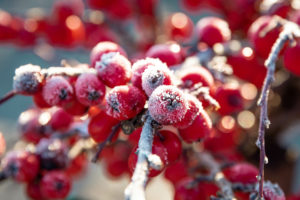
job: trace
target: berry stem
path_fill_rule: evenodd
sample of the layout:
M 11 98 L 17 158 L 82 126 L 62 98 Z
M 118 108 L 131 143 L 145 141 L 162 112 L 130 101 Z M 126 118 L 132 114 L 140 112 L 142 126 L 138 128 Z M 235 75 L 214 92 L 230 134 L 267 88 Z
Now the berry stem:
M 10 99 L 16 95 L 17 95 L 16 91 L 13 90 L 9 92 L 0 99 L 0 105 Z
M 149 155 L 152 155 L 152 146 L 155 129 L 152 124 L 154 120 L 152 118 L 150 115 L 148 115 L 145 123 L 142 130 L 138 146 L 138 158 L 136 166 L 130 183 L 125 190 L 125 199 L 128 200 L 145 200 L 145 188 L 147 181 L 148 177 L 147 176 L 149 172 L 149 166 L 150 164 L 148 159 Z
M 263 86 L 260 97 L 258 101 L 258 106 L 260 106 L 260 117 L 258 133 L 258 138 L 256 144 L 260 150 L 260 155 L 259 174 L 258 179 L 259 185 L 258 198 L 259 200 L 263 199 L 263 195 L 264 173 L 264 164 L 267 164 L 268 160 L 266 156 L 265 149 L 265 128 L 269 128 L 270 122 L 268 118 L 268 97 L 272 82 L 274 81 L 274 75 L 276 67 L 276 61 L 282 48 L 285 45 L 286 41 L 291 40 L 295 37 L 300 37 L 300 31 L 299 26 L 291 22 L 287 22 L 283 26 L 283 30 L 274 44 L 268 57 L 264 65 L 267 67 L 267 74 L 265 78 Z
M 99 157 L 99 156 L 106 145 L 112 141 L 112 139 L 118 132 L 121 127 L 121 123 L 116 124 L 118 125 L 113 126 L 111 131 L 109 135 L 106 139 L 106 140 L 99 144 L 97 150 L 97 151 L 93 158 L 92 157 L 92 162 L 96 163 L 98 159 Z

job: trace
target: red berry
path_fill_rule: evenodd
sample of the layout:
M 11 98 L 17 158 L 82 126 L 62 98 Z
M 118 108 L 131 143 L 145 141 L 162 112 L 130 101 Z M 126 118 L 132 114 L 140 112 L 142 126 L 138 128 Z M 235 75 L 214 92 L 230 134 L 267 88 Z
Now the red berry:
M 153 46 L 147 51 L 146 55 L 147 57 L 156 58 L 160 59 L 161 61 L 166 63 L 168 67 L 172 67 L 173 66 L 181 63 L 183 59 L 181 47 L 176 43 L 171 43 L 169 44 L 158 44 Z
M 183 13 L 179 12 L 177 12 L 168 17 L 168 19 L 166 23 L 166 31 L 168 34 L 170 38 L 176 41 L 181 42 L 189 40 L 193 33 L 193 23 L 192 21 L 188 16 Z
M 185 8 L 190 11 L 194 11 L 199 9 L 201 4 L 203 3 L 203 0 L 181 0 L 182 3 L 184 7 Z
M 84 46 L 90 49 L 91 48 L 92 48 L 100 42 L 106 41 L 110 41 L 112 42 L 117 41 L 117 36 L 109 27 L 104 24 L 97 24 L 90 22 L 92 23 L 87 22 L 86 24 L 85 22 L 85 35 Z
M 91 118 L 91 120 L 89 123 L 88 127 L 88 131 L 91 137 L 95 142 L 99 143 L 104 141 L 112 131 L 112 127 L 116 125 L 119 121 L 107 115 L 106 114 L 103 110 L 99 114 Z M 116 136 L 117 138 L 117 133 Z
M 49 123 L 48 123 L 53 130 L 66 130 L 70 125 L 73 121 L 73 116 L 72 116 L 64 110 L 60 108 L 53 112 L 50 120 Z
M 140 127 L 136 129 L 128 136 L 128 140 L 132 145 L 136 146 L 138 144 L 140 137 L 140 135 L 142 131 L 142 127 Z
M 77 99 L 73 98 L 74 99 L 68 102 L 63 105 L 63 109 L 70 114 L 76 116 L 81 116 L 87 113 L 87 112 L 89 108 L 89 107 L 84 105 L 80 103 Z
M 42 79 L 41 70 L 40 66 L 29 64 L 21 66 L 15 70 L 15 74 L 13 83 L 13 87 L 15 91 L 24 95 L 30 95 L 35 94 L 41 89 L 42 85 Z
M 2 10 L 0 12 L 0 41 L 8 41 L 13 39 L 17 37 L 17 31 L 15 26 L 14 28 L 14 21 L 13 17 L 7 12 Z
M 215 98 L 218 102 L 220 105 L 220 109 L 217 111 L 222 115 L 227 115 L 241 110 L 243 107 L 244 102 L 243 101 L 240 90 L 237 85 L 230 84 L 226 84 L 218 88 L 215 94 Z
M 172 85 L 173 83 L 173 74 L 165 64 L 163 64 L 159 66 L 153 66 L 145 70 L 142 75 L 142 85 L 143 89 L 148 96 L 150 96 L 155 89 L 159 86 L 164 85 Z
M 198 40 L 199 41 L 203 42 L 210 46 L 212 46 L 217 43 L 223 43 L 229 41 L 231 38 L 231 32 L 227 23 L 227 22 L 222 19 L 215 17 L 206 17 L 199 20 L 196 26 L 196 32 Z
M 145 96 L 142 92 L 142 91 L 137 88 L 133 86 L 123 85 L 125 86 L 117 86 L 107 93 L 106 98 L 106 113 L 116 119 L 120 120 L 124 120 L 132 118 L 142 111 L 144 107 L 146 100 Z
M 62 140 L 56 139 L 43 139 L 37 144 L 36 149 L 36 153 L 38 156 L 40 160 L 40 165 L 43 170 L 52 170 L 63 169 L 67 166 L 69 162 L 68 155 L 68 149 L 65 143 L 62 142 Z
M 69 16 L 74 15 L 79 16 L 79 17 L 83 15 L 84 11 L 84 2 L 81 0 L 58 0 L 54 2 L 53 9 L 53 16 L 56 20 L 61 21 L 62 21 L 66 20 Z
M 227 61 L 231 66 L 233 70 L 234 75 L 238 77 L 243 80 L 248 81 L 254 84 L 259 88 L 261 88 L 267 71 L 266 67 L 259 61 L 253 50 L 249 47 L 244 47 L 238 54 L 232 55 L 227 57 Z
M 147 58 L 145 59 L 141 59 L 136 61 L 132 66 L 132 76 L 131 81 L 134 86 L 140 88 L 138 89 L 142 89 L 142 75 L 145 70 L 149 68 L 151 68 L 155 66 L 160 68 L 164 68 L 164 65 L 166 64 L 162 63 L 159 59 Z
M 157 170 L 150 168 L 149 172 L 148 177 L 154 177 L 161 173 L 164 169 L 164 168 L 168 163 L 167 156 L 167 152 L 165 146 L 159 140 L 155 140 L 153 141 L 152 150 L 152 154 L 159 156 L 163 164 L 163 168 L 161 170 Z M 137 161 L 138 157 L 136 153 L 137 153 L 137 151 L 138 147 L 136 146 L 131 153 L 128 160 L 128 165 L 131 172 L 133 172 L 135 168 Z
M 206 199 L 204 191 L 200 190 L 197 183 L 194 183 L 192 179 L 190 178 L 185 178 L 178 183 L 175 188 L 175 195 L 174 200 L 187 200 Z
M 90 55 L 90 59 L 91 67 L 95 68 L 96 63 L 97 61 L 101 61 L 101 58 L 103 54 L 113 52 L 119 52 L 121 55 L 126 56 L 127 56 L 126 53 L 122 47 L 121 48 L 118 44 L 111 42 L 108 41 L 104 42 L 99 42 L 92 50 Z
M 41 193 L 40 186 L 40 182 L 34 180 L 34 181 L 29 182 L 26 186 L 26 192 L 27 196 L 34 200 L 42 200 L 44 199 Z
M 95 69 L 96 67 L 98 77 L 108 86 L 112 88 L 113 87 L 120 85 L 126 85 L 126 83 L 130 81 L 131 75 L 131 64 L 129 60 L 118 52 L 110 52 L 112 53 L 107 53 L 102 55 L 101 60 L 96 62 Z
M 288 48 L 285 50 L 284 57 L 284 67 L 294 74 L 298 76 L 300 76 L 300 62 L 298 58 L 298 56 L 300 52 L 300 43 L 297 43 L 297 45 L 293 47 Z
M 168 163 L 172 163 L 176 161 L 180 156 L 182 152 L 182 149 L 181 142 L 178 136 L 174 133 L 170 131 L 166 130 L 160 130 L 158 134 L 160 134 L 153 139 L 157 140 L 161 140 L 160 141 L 164 146 L 166 148 L 167 156 Z
M 102 1 L 96 0 L 88 0 L 87 2 L 90 7 L 96 9 L 106 9 L 108 8 L 116 2 L 116 0 L 100 0 Z
M 112 18 L 118 20 L 125 20 L 131 17 L 133 13 L 133 9 L 130 1 L 126 0 L 115 0 L 115 3 L 108 8 L 107 11 L 111 19 Z
M 43 109 L 44 108 L 48 108 L 52 107 L 52 106 L 48 104 L 45 100 L 43 96 L 42 91 L 40 91 L 36 93 L 33 96 L 33 101 L 35 105 L 39 108 Z
M 195 119 L 198 115 L 201 110 L 203 110 L 203 108 L 200 101 L 195 97 L 191 95 L 187 94 L 186 97 L 188 102 L 188 106 L 189 108 L 181 121 L 175 124 L 173 124 L 175 127 L 183 129 L 188 127 L 191 126 Z
M 67 175 L 71 177 L 78 176 L 84 172 L 87 168 L 88 164 L 88 159 L 86 155 L 87 154 L 81 153 L 83 154 L 80 154 L 73 159 L 72 160 L 69 165 L 67 169 L 65 171 Z
M 181 180 L 189 176 L 188 175 L 187 167 L 183 160 L 182 159 L 168 166 L 167 167 L 164 173 L 164 177 L 170 181 L 175 185 L 176 184 Z
M 263 195 L 265 200 L 284 200 L 286 199 L 284 193 L 280 187 L 276 184 L 272 184 L 272 183 L 268 181 L 266 182 L 265 182 L 263 190 Z
M 4 158 L 2 162 L 2 167 L 4 172 L 15 179 L 16 181 L 23 182 L 29 182 L 33 180 L 37 175 L 40 169 L 40 163 L 38 157 L 35 155 L 25 151 L 10 151 Z
M 247 163 L 238 163 L 226 169 L 223 172 L 227 179 L 233 183 L 252 184 L 256 183 L 257 181 L 257 176 L 259 172 L 257 168 L 251 164 Z
M 266 27 L 270 25 L 272 18 L 271 16 L 261 16 L 253 22 L 248 32 L 248 37 L 258 55 L 262 56 L 263 58 L 267 58 L 270 52 L 273 45 L 278 37 L 280 32 L 280 28 L 275 28 L 271 30 L 263 36 L 262 33 L 266 28 Z
M 71 189 L 71 183 L 70 179 L 64 172 L 60 171 L 52 171 L 47 173 L 46 173 L 41 180 L 41 184 L 40 186 L 41 192 L 44 197 L 48 199 L 63 199 L 67 197 Z
M 184 94 L 181 90 L 174 86 L 164 86 L 164 85 L 156 88 L 151 95 L 148 102 L 148 106 L 150 114 L 157 122 L 165 125 L 177 123 L 183 119 L 188 109 L 188 102 Z
M 77 100 L 82 104 L 88 106 L 100 104 L 103 99 L 105 95 L 105 91 L 106 89 L 104 84 L 98 79 L 97 75 L 89 73 L 84 73 L 86 74 L 81 74 L 78 78 L 75 84 L 75 89 Z
M 73 93 L 74 95 L 73 89 L 70 83 L 64 78 L 60 76 L 54 76 L 47 79 L 45 84 L 43 88 L 43 96 L 46 102 L 49 104 L 53 106 L 55 105 L 62 106 L 73 99 Z
M 200 83 L 205 87 L 211 87 L 214 83 L 214 79 L 211 73 L 205 68 L 201 66 L 195 66 L 185 70 L 181 73 L 180 77 L 185 86 L 189 88 L 193 87 L 195 84 Z
M 206 137 L 210 134 L 212 127 L 212 122 L 206 111 L 201 109 L 197 117 L 196 117 L 191 125 L 184 129 L 179 129 L 180 136 L 181 136 L 183 140 L 189 143 L 198 141 L 205 138 Z

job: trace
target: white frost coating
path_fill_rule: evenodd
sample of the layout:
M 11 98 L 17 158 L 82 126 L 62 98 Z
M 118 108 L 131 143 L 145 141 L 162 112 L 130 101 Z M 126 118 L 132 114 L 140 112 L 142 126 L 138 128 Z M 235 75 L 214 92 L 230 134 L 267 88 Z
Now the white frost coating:
M 148 103 L 149 112 L 153 119 L 160 123 L 165 125 L 177 123 L 183 119 L 188 109 L 188 102 L 184 94 L 181 90 L 174 86 L 169 86 L 163 85 L 158 87 L 153 91 L 153 92 L 150 97 Z
M 97 71 L 101 72 L 106 70 L 107 66 L 111 64 L 110 63 L 114 60 L 116 56 L 120 55 L 120 53 L 118 52 L 108 52 L 110 53 L 106 53 L 102 55 L 100 60 L 96 62 L 95 69 L 96 67 Z
M 64 90 L 69 94 L 66 95 L 68 95 L 65 100 L 67 100 L 71 98 L 70 94 L 73 94 L 73 89 L 71 85 L 67 80 L 60 76 L 54 76 L 52 77 L 46 81 L 46 83 L 43 89 L 43 96 L 46 102 L 51 105 L 56 105 L 62 100 L 60 97 L 61 91 Z
M 158 65 L 151 67 L 146 69 L 142 74 L 142 87 L 145 92 L 149 97 L 151 94 L 158 86 L 163 85 L 168 85 L 172 84 L 172 72 L 168 69 L 169 68 L 165 65 L 156 66 Z
M 34 93 L 38 90 L 39 87 L 41 82 L 42 82 L 41 67 L 36 65 L 28 64 L 26 65 L 21 66 L 15 70 L 15 75 L 13 79 L 13 89 L 17 92 L 33 94 Z

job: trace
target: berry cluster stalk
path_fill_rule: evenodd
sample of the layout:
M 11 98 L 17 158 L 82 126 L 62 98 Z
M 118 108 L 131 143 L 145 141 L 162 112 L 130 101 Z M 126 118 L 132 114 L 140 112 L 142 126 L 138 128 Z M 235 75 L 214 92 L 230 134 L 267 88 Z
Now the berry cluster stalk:
M 155 130 L 152 123 L 154 121 L 150 115 L 147 115 L 147 118 L 143 127 L 139 141 L 137 153 L 138 153 L 138 158 L 136 166 L 130 183 L 125 190 L 125 199 L 128 200 L 145 200 L 145 189 L 148 177 L 150 163 L 149 158 L 150 155 L 152 155 L 152 147 Z
M 263 199 L 264 170 L 264 164 L 267 164 L 268 162 L 265 151 L 265 128 L 269 128 L 270 122 L 268 118 L 268 96 L 271 86 L 271 85 L 274 80 L 274 75 L 276 67 L 276 61 L 278 57 L 281 50 L 288 40 L 292 41 L 294 37 L 300 37 L 300 30 L 298 25 L 291 22 L 285 22 L 283 26 L 283 30 L 274 44 L 269 55 L 267 61 L 266 59 L 265 65 L 267 68 L 267 74 L 265 78 L 263 86 L 260 97 L 258 101 L 258 105 L 261 108 L 260 113 L 260 117 L 258 135 L 257 145 L 260 150 L 260 155 L 259 174 L 258 179 L 259 185 L 258 198 L 259 200 Z

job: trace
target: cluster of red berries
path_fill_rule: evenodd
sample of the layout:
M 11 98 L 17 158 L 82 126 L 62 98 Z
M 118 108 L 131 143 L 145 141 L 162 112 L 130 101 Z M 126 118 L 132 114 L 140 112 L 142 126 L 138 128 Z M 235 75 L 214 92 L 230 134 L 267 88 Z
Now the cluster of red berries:
M 90 63 L 71 66 L 65 62 L 63 67 L 42 68 L 36 65 L 29 64 L 16 68 L 11 96 L 18 94 L 32 96 L 35 107 L 20 114 L 19 123 L 21 137 L 27 144 L 26 150 L 10 152 L 3 157 L 0 179 L 12 178 L 27 185 L 27 195 L 33 199 L 62 199 L 67 197 L 71 189 L 71 179 L 83 172 L 86 167 L 88 158 L 86 152 L 97 151 L 93 160 L 101 159 L 107 173 L 114 178 L 126 174 L 132 175 L 138 162 L 139 141 L 145 116 L 149 115 L 157 123 L 152 146 L 152 154 L 157 155 L 163 164 L 161 168 L 150 168 L 148 176 L 153 178 L 163 172 L 165 177 L 175 186 L 175 200 L 209 199 L 213 196 L 220 197 L 220 187 L 211 175 L 211 169 L 199 160 L 199 152 L 207 152 L 220 167 L 219 177 L 226 179 L 237 198 L 242 200 L 256 198 L 258 169 L 251 164 L 247 163 L 237 149 L 243 128 L 236 122 L 237 114 L 244 109 L 251 109 L 256 95 L 250 97 L 242 93 L 241 83 L 250 82 L 252 87 L 261 88 L 267 72 L 263 62 L 268 56 L 274 43 L 282 30 L 279 17 L 271 16 L 276 14 L 300 24 L 300 14 L 288 4 L 279 1 L 264 9 L 264 16 L 260 16 L 254 6 L 254 0 L 235 0 L 236 4 L 228 5 L 228 1 L 218 0 L 181 0 L 184 7 L 195 12 L 201 6 L 222 10 L 225 19 L 217 17 L 205 17 L 199 20 L 194 28 L 191 18 L 183 13 L 174 13 L 167 18 L 165 34 L 170 41 L 154 45 L 155 38 L 147 38 L 142 30 L 140 34 L 146 38 L 143 43 L 138 39 L 131 45 L 140 51 L 131 54 L 115 42 L 114 33 L 104 24 L 95 24 L 93 19 L 89 22 L 83 22 L 84 3 L 80 0 L 56 1 L 53 7 L 53 18 L 37 18 L 22 20 L 14 18 L 4 11 L 0 11 L 0 41 L 20 40 L 23 45 L 33 45 L 38 35 L 46 34 L 50 44 L 65 47 L 70 47 L 83 42 L 86 47 L 94 47 L 90 54 Z M 137 15 L 142 26 L 156 26 L 155 15 L 155 6 L 159 3 L 154 0 L 89 0 L 88 3 L 92 8 L 101 10 L 112 20 L 129 19 Z M 297 56 L 300 52 L 300 43 L 296 41 L 296 45 L 292 46 L 287 45 L 282 52 L 285 68 L 296 75 L 300 75 Z M 277 185 L 266 182 L 263 192 L 266 200 L 284 200 L 285 196 Z M 5 148 L 5 142 L 0 134 L 0 156 Z M 245 38 L 248 42 L 241 43 L 231 38 Z M 260 6 L 264 7 L 265 1 L 261 1 Z

